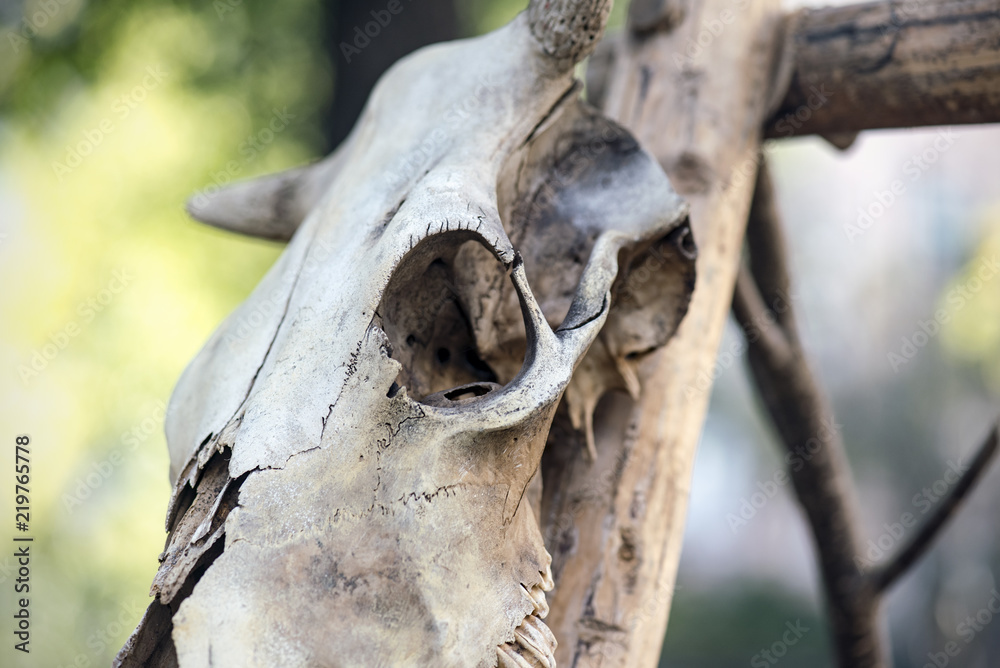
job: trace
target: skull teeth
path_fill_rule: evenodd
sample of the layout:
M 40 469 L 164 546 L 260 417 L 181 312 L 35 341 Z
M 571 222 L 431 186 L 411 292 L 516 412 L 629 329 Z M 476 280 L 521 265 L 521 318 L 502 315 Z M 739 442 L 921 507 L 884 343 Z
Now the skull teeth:
M 535 658 L 538 663 L 544 668 L 553 668 L 554 660 L 551 647 L 546 641 L 544 635 L 540 633 L 531 625 L 527 624 L 523 624 L 514 631 L 517 644 Z
M 557 641 L 549 628 L 536 615 L 532 614 L 527 616 L 514 632 L 515 640 L 498 647 L 498 668 L 556 668 L 556 662 L 554 652 L 557 646 Z
M 520 652 L 508 643 L 497 648 L 498 660 L 498 668 L 537 668 L 537 666 L 528 661 Z
M 547 625 L 535 615 L 529 615 L 522 623 L 521 627 L 530 627 L 532 632 L 541 639 L 539 642 L 545 647 L 549 648 L 549 652 L 553 652 L 558 644 L 554 635 Z
M 554 587 L 554 582 L 550 564 L 549 566 L 546 566 L 545 571 L 539 571 L 542 578 L 541 589 L 544 591 L 551 591 Z
M 540 585 L 534 585 L 529 588 L 522 584 L 521 587 L 524 594 L 532 603 L 533 607 L 532 614 L 536 615 L 538 618 L 543 619 L 548 615 L 549 607 L 546 597 L 545 592 Z
M 542 619 L 546 617 L 549 611 L 549 606 L 544 592 L 541 588 L 536 586 L 527 591 L 529 596 L 532 599 L 534 606 L 533 614 Z

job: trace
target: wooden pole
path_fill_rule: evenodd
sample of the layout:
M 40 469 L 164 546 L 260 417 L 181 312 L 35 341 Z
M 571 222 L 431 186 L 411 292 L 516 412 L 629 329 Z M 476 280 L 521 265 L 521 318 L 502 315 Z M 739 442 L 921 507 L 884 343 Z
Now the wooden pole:
M 598 459 L 592 463 L 579 456 L 581 448 L 569 430 L 555 431 L 546 456 L 562 466 L 547 465 L 541 518 L 557 581 L 548 622 L 561 643 L 556 657 L 560 666 L 656 667 L 665 631 L 682 542 L 692 466 L 708 403 L 712 369 L 729 308 L 760 152 L 761 128 L 768 113 L 768 92 L 772 89 L 782 22 L 778 0 L 689 0 L 681 10 L 668 12 L 678 22 L 668 31 L 624 39 L 610 66 L 604 108 L 627 127 L 661 162 L 676 187 L 691 203 L 691 221 L 699 251 L 697 283 L 690 309 L 676 337 L 641 370 L 642 392 L 637 402 L 615 395 L 598 414 Z
M 768 121 L 764 136 L 774 138 L 811 134 L 842 135 L 869 129 L 994 122 L 1000 121 L 1000 6 L 996 0 L 897 0 L 805 10 L 790 16 L 789 58 L 794 64 L 783 101 Z

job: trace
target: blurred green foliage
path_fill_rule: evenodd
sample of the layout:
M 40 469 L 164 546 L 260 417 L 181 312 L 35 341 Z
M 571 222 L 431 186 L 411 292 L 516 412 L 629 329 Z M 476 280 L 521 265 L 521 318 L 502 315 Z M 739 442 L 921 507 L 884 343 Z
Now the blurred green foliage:
M 938 299 L 938 313 L 944 312 L 949 318 L 943 322 L 942 333 L 943 348 L 950 356 L 971 367 L 980 369 L 983 382 L 995 394 L 1000 394 L 1000 229 L 995 225 L 990 229 L 973 256 L 950 282 Z
M 721 596 L 690 592 L 680 588 L 674 597 L 668 631 L 659 667 L 697 666 L 701 668 L 727 668 L 738 665 L 772 665 L 760 653 L 773 649 L 787 657 L 786 664 L 823 668 L 832 667 L 833 663 L 825 623 L 813 607 L 777 588 L 757 586 L 731 589 Z M 790 623 L 797 633 L 788 634 Z M 786 637 L 793 643 L 782 646 Z

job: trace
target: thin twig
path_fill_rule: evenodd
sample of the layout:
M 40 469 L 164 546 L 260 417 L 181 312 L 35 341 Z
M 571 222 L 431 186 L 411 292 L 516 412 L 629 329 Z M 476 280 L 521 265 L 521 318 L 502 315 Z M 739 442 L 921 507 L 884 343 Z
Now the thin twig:
M 920 529 L 913 539 L 885 564 L 870 573 L 876 591 L 883 592 L 893 585 L 930 547 L 981 477 L 998 449 L 998 426 L 994 426 L 977 452 L 975 457 L 968 468 L 940 504 L 932 517 Z

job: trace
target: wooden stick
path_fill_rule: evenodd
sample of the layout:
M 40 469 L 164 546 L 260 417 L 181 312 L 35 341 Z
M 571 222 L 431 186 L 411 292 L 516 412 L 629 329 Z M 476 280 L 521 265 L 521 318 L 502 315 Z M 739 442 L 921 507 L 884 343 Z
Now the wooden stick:
M 995 0 L 896 0 L 803 10 L 789 16 L 788 58 L 793 64 L 786 93 L 766 125 L 765 137 L 776 138 L 813 134 L 835 137 L 869 129 L 998 122 L 1000 117 L 1000 10 Z
M 698 249 L 697 282 L 690 308 L 675 338 L 641 368 L 642 391 L 637 402 L 622 394 L 609 395 L 597 429 L 597 459 L 586 462 L 569 429 L 550 437 L 543 465 L 545 476 L 541 518 L 556 581 L 548 622 L 560 641 L 556 656 L 559 666 L 650 668 L 658 665 L 682 543 L 691 473 L 710 394 L 709 378 L 730 306 L 744 228 L 760 153 L 760 131 L 766 114 L 781 15 L 778 1 L 758 0 L 745 4 L 722 36 L 689 56 L 705 22 L 728 16 L 735 4 L 730 0 L 690 0 L 677 26 L 625 44 L 612 60 L 604 106 L 610 115 L 625 125 L 664 166 L 675 186 L 691 204 L 691 222 Z

